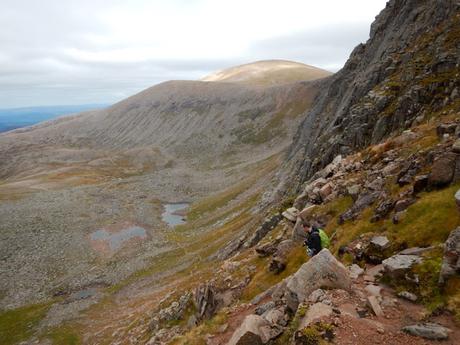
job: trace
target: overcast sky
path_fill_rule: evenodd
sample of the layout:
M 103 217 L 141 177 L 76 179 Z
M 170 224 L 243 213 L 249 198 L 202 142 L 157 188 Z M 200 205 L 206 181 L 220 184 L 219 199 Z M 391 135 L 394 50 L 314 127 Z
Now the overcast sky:
M 228 0 L 171 0 L 167 1 L 135 0 L 0 0 L 0 108 L 43 105 L 99 103 L 113 103 L 162 81 L 174 79 L 198 79 L 216 70 L 244 63 L 267 59 L 288 59 L 335 71 L 341 68 L 354 47 L 368 38 L 370 25 L 376 16 L 385 6 L 386 0 Z

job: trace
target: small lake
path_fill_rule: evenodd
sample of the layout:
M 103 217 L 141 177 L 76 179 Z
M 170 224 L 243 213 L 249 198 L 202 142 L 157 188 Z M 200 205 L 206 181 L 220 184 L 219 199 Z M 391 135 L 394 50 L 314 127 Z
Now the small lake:
M 164 204 L 164 211 L 162 214 L 162 220 L 166 223 L 171 227 L 177 226 L 178 225 L 183 224 L 186 222 L 185 217 L 185 211 L 188 207 L 190 203 L 171 203 L 169 204 Z
M 122 246 L 124 242 L 134 238 L 145 239 L 147 236 L 146 230 L 144 228 L 137 226 L 132 226 L 123 229 L 117 232 L 110 232 L 104 229 L 98 230 L 91 234 L 91 240 L 96 241 L 105 241 L 109 246 L 111 251 L 118 250 Z

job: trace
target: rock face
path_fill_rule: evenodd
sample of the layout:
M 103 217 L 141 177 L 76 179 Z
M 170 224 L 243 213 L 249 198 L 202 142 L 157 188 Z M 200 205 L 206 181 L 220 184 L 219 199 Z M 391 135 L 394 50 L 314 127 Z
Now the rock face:
M 323 249 L 320 253 L 311 258 L 307 263 L 303 264 L 287 283 L 286 292 L 285 294 L 291 309 L 297 309 L 298 303 L 302 302 L 315 290 L 323 287 L 344 289 L 349 291 L 351 288 L 351 280 L 348 271 L 327 249 Z
M 440 325 L 432 323 L 427 323 L 423 324 L 420 324 L 403 327 L 403 331 L 412 335 L 421 337 L 432 340 L 444 340 L 448 339 L 450 330 Z
M 323 89 L 315 100 L 313 107 L 301 125 L 288 154 L 288 159 L 285 165 L 285 188 L 300 191 L 301 185 L 333 160 L 339 154 L 346 155 L 370 144 L 377 143 L 395 131 L 408 129 L 417 119 L 430 109 L 438 109 L 458 98 L 458 93 L 453 91 L 459 87 L 459 79 L 455 77 L 458 61 L 458 53 L 454 45 L 447 46 L 458 23 L 455 17 L 460 5 L 456 1 L 417 0 L 390 0 L 372 25 L 369 40 L 354 49 L 344 67 L 338 72 L 323 82 Z M 437 81 L 418 82 L 427 78 L 423 75 L 429 75 Z M 423 60 L 423 68 L 419 70 L 416 61 Z M 430 41 L 429 45 L 418 44 L 423 39 Z
M 460 274 L 460 227 L 458 227 L 450 233 L 450 234 L 444 245 L 444 255 L 439 280 L 439 284 L 444 284 L 451 275 Z

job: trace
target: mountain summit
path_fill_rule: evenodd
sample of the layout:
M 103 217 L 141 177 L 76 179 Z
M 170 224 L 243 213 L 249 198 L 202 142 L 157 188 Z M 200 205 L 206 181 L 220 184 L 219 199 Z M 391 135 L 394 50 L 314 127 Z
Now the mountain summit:
M 200 80 L 205 81 L 239 83 L 247 85 L 258 86 L 269 86 L 295 82 L 298 81 L 311 81 L 329 76 L 332 73 L 325 70 L 298 62 L 283 60 L 265 60 L 241 65 L 222 70 L 211 74 Z

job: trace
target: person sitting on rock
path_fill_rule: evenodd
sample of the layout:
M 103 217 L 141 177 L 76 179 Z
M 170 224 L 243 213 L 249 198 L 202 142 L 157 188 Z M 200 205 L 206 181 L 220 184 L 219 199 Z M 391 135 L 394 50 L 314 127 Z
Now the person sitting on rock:
M 329 239 L 326 233 L 321 229 L 314 225 L 310 226 L 308 224 L 304 224 L 304 230 L 308 233 L 306 241 L 305 239 L 305 244 L 307 248 L 307 254 L 312 257 L 320 252 L 323 248 L 327 248 L 329 245 Z

